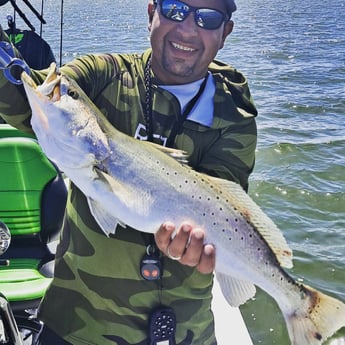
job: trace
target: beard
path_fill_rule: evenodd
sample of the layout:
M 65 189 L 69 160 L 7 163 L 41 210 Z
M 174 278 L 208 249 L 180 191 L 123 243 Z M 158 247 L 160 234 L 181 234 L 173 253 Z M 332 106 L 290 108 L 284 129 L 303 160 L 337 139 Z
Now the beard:
M 176 77 L 180 77 L 182 78 L 189 77 L 194 74 L 195 68 L 195 63 L 190 62 L 180 58 L 176 57 L 167 56 L 165 53 L 162 58 L 162 65 L 165 71 L 170 74 Z

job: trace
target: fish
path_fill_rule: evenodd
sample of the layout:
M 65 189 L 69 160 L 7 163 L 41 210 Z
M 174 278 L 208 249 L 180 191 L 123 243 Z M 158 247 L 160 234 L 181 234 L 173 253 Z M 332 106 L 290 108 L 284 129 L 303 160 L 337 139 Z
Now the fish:
M 176 224 L 186 221 L 205 230 L 205 243 L 214 244 L 216 255 L 215 273 L 225 299 L 231 306 L 238 307 L 254 297 L 257 286 L 270 295 L 277 303 L 284 317 L 292 345 L 321 345 L 338 330 L 345 326 L 345 305 L 343 301 L 303 284 L 289 273 L 293 265 L 292 252 L 281 231 L 239 184 L 195 171 L 187 164 L 189 156 L 186 152 L 135 139 L 117 130 L 94 104 L 73 79 L 61 73 L 53 63 L 43 84 L 37 86 L 29 75 L 23 72 L 21 77 L 32 111 L 31 125 L 44 152 L 86 196 L 92 214 L 107 237 L 115 233 L 118 225 L 131 227 L 143 232 L 155 233 L 161 224 L 168 220 Z

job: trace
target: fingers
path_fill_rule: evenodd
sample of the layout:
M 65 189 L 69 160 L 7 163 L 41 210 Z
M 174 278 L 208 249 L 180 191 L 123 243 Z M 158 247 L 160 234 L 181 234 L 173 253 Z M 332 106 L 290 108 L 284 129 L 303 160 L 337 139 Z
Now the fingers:
M 193 230 L 191 226 L 188 227 L 189 232 L 188 234 L 189 236 L 187 240 L 188 241 L 189 239 L 189 243 L 187 243 L 184 252 L 180 261 L 181 263 L 189 266 L 194 267 L 198 265 L 203 252 L 204 242 L 204 232 L 200 229 L 196 228 L 194 229 Z
M 199 263 L 197 266 L 197 268 L 199 272 L 204 274 L 208 274 L 213 272 L 215 268 L 216 259 L 214 246 L 210 244 L 208 244 L 204 246 L 202 255 L 200 259 Z
M 171 238 L 175 230 L 175 225 L 169 222 L 167 222 L 162 224 L 158 230 L 155 235 L 155 241 L 158 247 L 163 253 L 167 253 L 167 249 L 171 241 Z
M 183 223 L 176 231 L 175 225 L 169 222 L 163 223 L 155 235 L 156 243 L 159 249 L 172 260 L 177 260 L 181 263 L 192 267 L 196 267 L 201 273 L 207 274 L 213 272 L 215 265 L 215 248 L 209 244 L 204 245 L 204 240 L 205 234 L 203 230 L 199 228 L 195 228 L 191 225 L 187 223 Z

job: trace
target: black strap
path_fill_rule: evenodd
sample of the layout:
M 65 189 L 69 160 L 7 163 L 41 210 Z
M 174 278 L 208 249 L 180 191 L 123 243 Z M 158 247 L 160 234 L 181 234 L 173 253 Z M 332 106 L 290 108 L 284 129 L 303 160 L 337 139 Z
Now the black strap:
M 145 110 L 144 114 L 145 118 L 145 123 L 147 135 L 147 140 L 151 142 L 153 142 L 153 131 L 152 110 L 152 82 L 150 73 L 151 65 L 151 57 L 150 57 L 146 64 L 144 73 L 145 91 L 146 92 L 145 97 Z
M 189 101 L 181 115 L 175 123 L 172 129 L 166 145 L 168 147 L 172 147 L 174 143 L 176 136 L 180 133 L 183 124 L 192 110 L 205 89 L 208 77 L 208 73 L 204 80 L 200 86 L 198 93 Z
M 149 58 L 144 69 L 145 97 L 145 104 L 144 115 L 146 124 L 147 140 L 153 142 L 153 131 L 152 108 L 152 92 L 151 94 L 152 82 L 150 73 L 151 67 L 151 58 Z M 174 143 L 175 139 L 177 135 L 181 130 L 183 124 L 194 107 L 198 100 L 202 94 L 207 84 L 208 74 L 207 74 L 199 89 L 197 94 L 190 100 L 186 106 L 184 111 L 175 123 L 172 129 L 166 145 L 168 147 L 172 147 Z

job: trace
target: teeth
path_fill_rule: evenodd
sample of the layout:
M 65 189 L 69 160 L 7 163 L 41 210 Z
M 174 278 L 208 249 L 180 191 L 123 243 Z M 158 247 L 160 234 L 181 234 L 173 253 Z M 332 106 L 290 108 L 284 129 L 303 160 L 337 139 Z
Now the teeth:
M 174 42 L 172 42 L 172 45 L 177 49 L 179 49 L 185 51 L 191 52 L 195 51 L 195 49 L 188 47 L 183 46 Z

